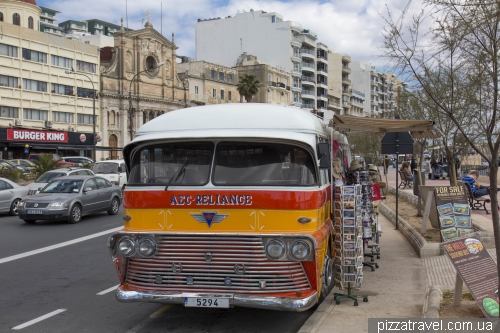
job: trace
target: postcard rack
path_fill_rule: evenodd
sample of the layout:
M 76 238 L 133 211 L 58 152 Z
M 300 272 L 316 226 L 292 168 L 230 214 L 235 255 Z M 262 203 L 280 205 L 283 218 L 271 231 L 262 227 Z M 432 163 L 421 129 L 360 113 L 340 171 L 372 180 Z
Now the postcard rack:
M 361 185 L 353 186 L 335 186 L 334 199 L 334 220 L 335 242 L 335 257 L 334 261 L 335 277 L 335 283 L 341 291 L 347 291 L 347 293 L 334 293 L 334 299 L 338 305 L 342 299 L 354 299 L 354 306 L 358 306 L 358 298 L 362 298 L 364 302 L 368 301 L 368 295 L 358 295 L 354 294 L 354 290 L 360 289 L 363 282 L 363 241 L 362 237 L 361 200 Z

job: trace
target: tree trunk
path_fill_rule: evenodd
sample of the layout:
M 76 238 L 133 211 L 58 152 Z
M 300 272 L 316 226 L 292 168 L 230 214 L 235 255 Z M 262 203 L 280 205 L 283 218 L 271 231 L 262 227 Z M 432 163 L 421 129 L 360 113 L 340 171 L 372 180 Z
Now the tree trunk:
M 490 172 L 489 176 L 490 184 L 490 190 L 492 221 L 494 234 L 496 253 L 497 258 L 500 258 L 500 229 L 499 216 L 497 191 L 498 187 L 497 183 L 498 181 L 498 155 L 493 153 L 492 160 L 493 161 L 490 165 Z M 497 276 L 500 271 L 500 260 L 497 260 Z M 498 286 L 498 290 L 500 290 L 500 277 L 499 279 Z

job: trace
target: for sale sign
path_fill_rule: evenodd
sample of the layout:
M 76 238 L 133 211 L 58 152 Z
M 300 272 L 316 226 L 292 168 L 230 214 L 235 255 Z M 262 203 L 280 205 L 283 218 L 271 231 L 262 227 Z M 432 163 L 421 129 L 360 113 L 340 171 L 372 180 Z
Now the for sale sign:
M 458 186 L 443 186 L 435 187 L 434 193 L 439 222 L 440 233 L 443 241 L 446 241 L 457 238 L 470 237 L 474 232 L 472 226 L 472 222 L 470 214 L 470 209 L 463 184 Z
M 15 141 L 32 142 L 34 141 L 39 142 L 45 142 L 68 143 L 68 132 L 46 131 L 35 130 L 21 129 L 7 129 L 7 139 L 11 141 Z

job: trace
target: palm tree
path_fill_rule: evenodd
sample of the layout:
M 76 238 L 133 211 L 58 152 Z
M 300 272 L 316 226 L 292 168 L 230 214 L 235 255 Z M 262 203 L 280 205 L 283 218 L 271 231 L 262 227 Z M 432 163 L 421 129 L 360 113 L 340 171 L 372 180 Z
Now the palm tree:
M 257 94 L 259 89 L 258 86 L 259 82 L 254 75 L 245 74 L 244 77 L 240 77 L 237 85 L 237 89 L 240 94 L 240 102 L 242 102 L 242 97 L 245 97 L 245 100 L 249 103 L 250 103 L 253 97 L 253 95 Z
M 45 154 L 43 155 L 39 155 L 39 160 L 34 160 L 35 166 L 33 171 L 36 176 L 37 177 L 38 177 L 47 171 L 53 170 L 56 166 L 58 161 L 54 161 L 52 154 Z

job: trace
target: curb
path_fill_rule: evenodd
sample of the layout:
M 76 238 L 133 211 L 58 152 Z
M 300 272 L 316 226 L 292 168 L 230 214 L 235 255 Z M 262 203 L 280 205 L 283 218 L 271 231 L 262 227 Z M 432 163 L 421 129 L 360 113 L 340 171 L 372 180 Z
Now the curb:
M 302 326 L 297 333 L 312 333 L 316 332 L 319 327 L 323 322 L 329 316 L 336 304 L 335 305 L 334 293 L 333 289 L 328 296 L 324 300 L 314 312 L 306 321 Z
M 439 287 L 434 285 L 429 290 L 427 294 L 425 307 L 426 306 L 426 310 L 424 307 L 423 318 L 428 318 L 435 319 L 440 318 L 439 312 L 441 303 L 442 293 Z

